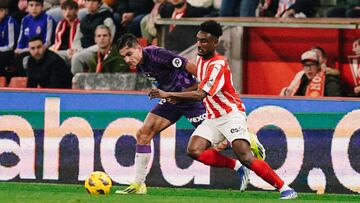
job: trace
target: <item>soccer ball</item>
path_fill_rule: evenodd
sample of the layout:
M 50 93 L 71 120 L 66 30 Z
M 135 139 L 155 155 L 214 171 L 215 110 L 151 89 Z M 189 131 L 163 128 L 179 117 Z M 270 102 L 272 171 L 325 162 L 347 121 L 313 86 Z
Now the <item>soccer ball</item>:
M 112 182 L 110 178 L 106 173 L 99 171 L 94 171 L 96 172 L 92 172 L 86 179 L 84 185 L 85 188 L 88 193 L 94 195 L 105 194 L 109 194 L 110 190 L 112 186 Z

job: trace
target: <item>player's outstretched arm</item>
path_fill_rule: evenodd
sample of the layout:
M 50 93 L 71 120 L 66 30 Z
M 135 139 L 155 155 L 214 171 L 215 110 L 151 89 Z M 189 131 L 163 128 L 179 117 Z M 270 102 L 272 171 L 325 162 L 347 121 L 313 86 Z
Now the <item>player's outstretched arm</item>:
M 202 101 L 207 95 L 207 93 L 201 89 L 197 89 L 196 91 L 180 92 L 166 92 L 159 89 L 152 89 L 149 94 L 149 97 L 150 99 L 157 98 L 172 99 L 178 101 Z

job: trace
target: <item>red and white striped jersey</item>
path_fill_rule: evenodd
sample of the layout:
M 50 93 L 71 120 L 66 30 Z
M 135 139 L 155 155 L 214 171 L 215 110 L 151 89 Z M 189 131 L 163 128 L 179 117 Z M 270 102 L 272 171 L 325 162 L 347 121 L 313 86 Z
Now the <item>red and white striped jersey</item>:
M 199 56 L 198 56 L 196 60 L 197 70 L 197 77 L 200 82 L 199 87 L 209 94 L 205 97 L 204 101 L 207 111 L 207 116 L 209 119 L 216 118 L 220 117 L 232 111 L 245 111 L 245 107 L 233 86 L 233 84 L 231 72 L 225 58 L 221 55 L 216 53 L 214 57 L 206 60 Z

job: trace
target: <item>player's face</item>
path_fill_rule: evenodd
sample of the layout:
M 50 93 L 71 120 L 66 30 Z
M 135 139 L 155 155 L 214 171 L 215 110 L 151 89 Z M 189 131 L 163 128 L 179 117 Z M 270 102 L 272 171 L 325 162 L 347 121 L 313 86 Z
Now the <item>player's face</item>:
M 62 9 L 62 14 L 65 20 L 69 22 L 73 21 L 76 17 L 77 13 L 77 9 L 69 8 L 71 7 L 67 7 L 64 9 Z
M 95 13 L 100 6 L 99 2 L 95 0 L 86 0 L 85 2 L 85 6 L 87 9 L 89 13 Z
M 27 9 L 30 15 L 34 17 L 38 16 L 42 11 L 43 9 L 43 5 L 41 3 L 34 1 L 29 1 L 27 7 Z
M 218 40 L 209 33 L 201 31 L 200 30 L 197 34 L 197 43 L 198 55 L 204 57 L 211 56 L 214 54 L 216 46 L 217 46 Z
M 310 80 L 314 78 L 316 74 L 320 71 L 320 69 L 319 65 L 315 63 L 310 61 L 307 61 L 303 63 L 303 67 L 306 77 Z
M 38 60 L 42 59 L 45 52 L 45 48 L 42 42 L 43 41 L 37 40 L 35 41 L 29 42 L 29 50 L 30 54 L 34 59 Z
M 130 48 L 127 46 L 119 50 L 119 54 L 123 57 L 125 61 L 130 67 L 134 67 L 138 65 L 141 61 L 143 56 L 142 55 L 142 49 L 140 45 L 135 45 L 135 46 Z
M 105 29 L 100 28 L 96 30 L 95 35 L 95 42 L 101 49 L 105 49 L 110 48 L 111 44 L 111 37 L 109 31 L 106 29 Z

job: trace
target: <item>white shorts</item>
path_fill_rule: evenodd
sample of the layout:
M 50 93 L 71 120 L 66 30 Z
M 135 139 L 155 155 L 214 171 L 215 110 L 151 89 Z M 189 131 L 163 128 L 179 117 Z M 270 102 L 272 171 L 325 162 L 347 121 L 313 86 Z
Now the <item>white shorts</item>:
M 205 119 L 195 130 L 192 135 L 192 136 L 196 135 L 202 137 L 211 142 L 212 146 L 216 145 L 226 139 L 231 143 L 237 139 L 244 139 L 250 143 L 250 138 L 247 127 L 246 122 L 247 117 L 244 112 L 237 111 L 235 112 L 231 112 L 225 115 L 218 118 L 212 119 Z

